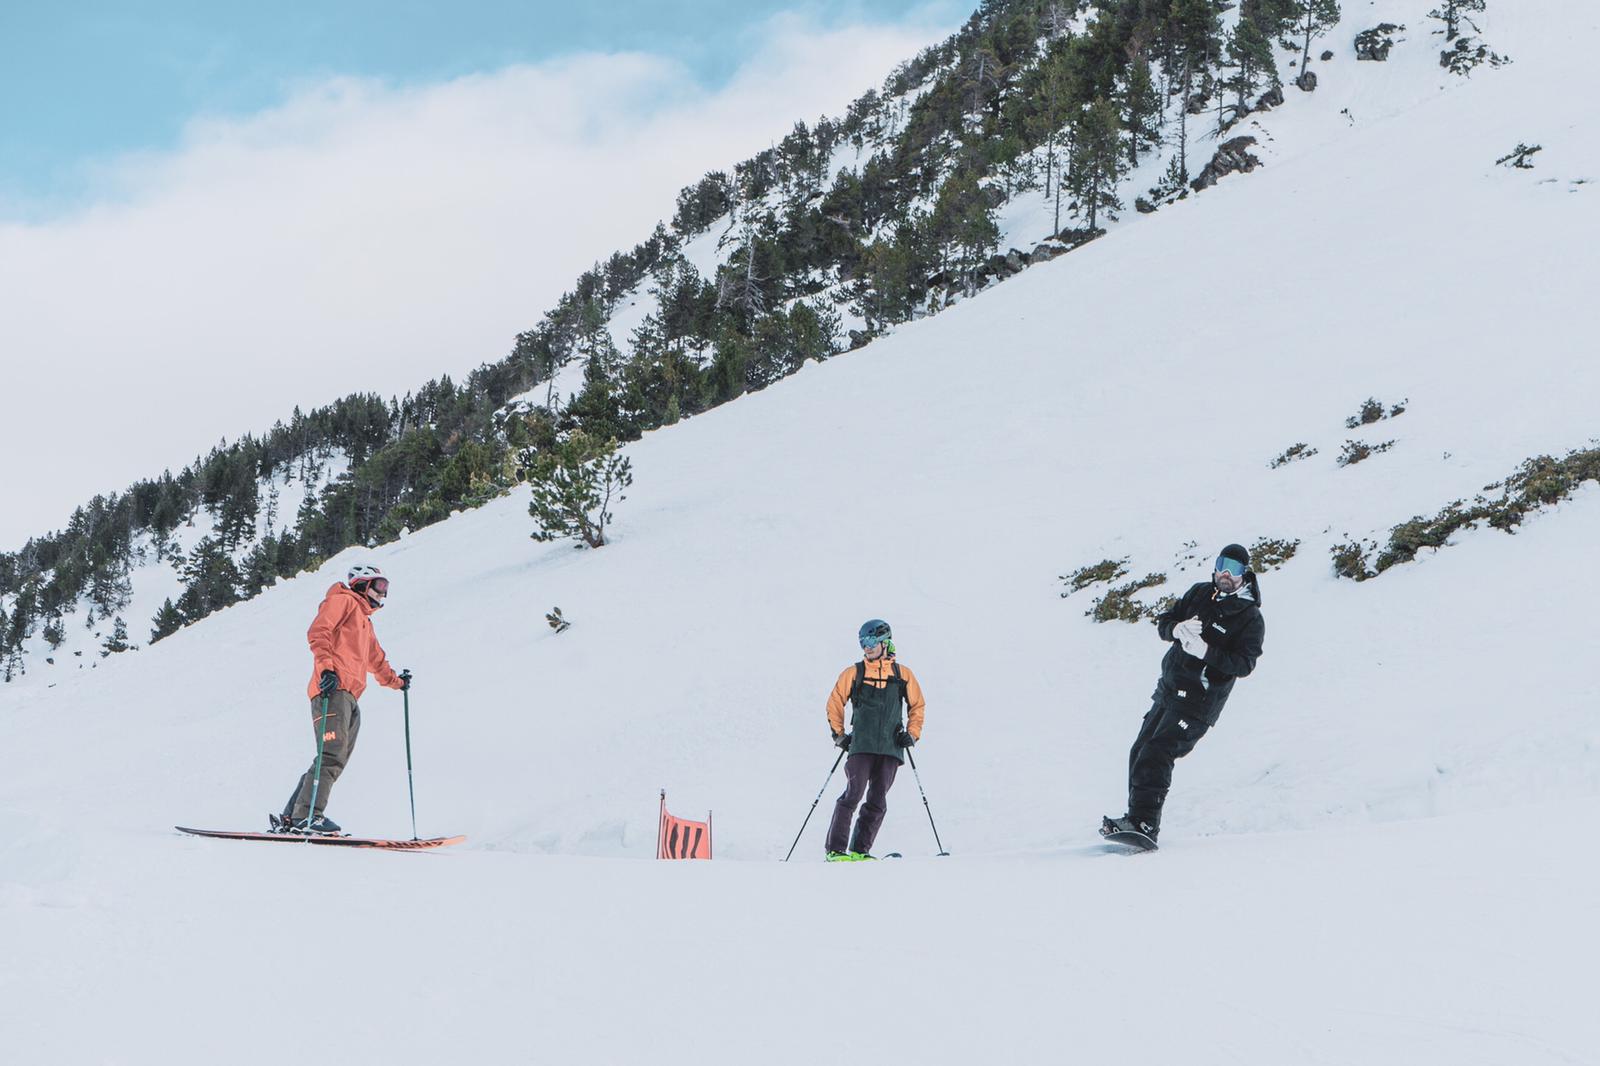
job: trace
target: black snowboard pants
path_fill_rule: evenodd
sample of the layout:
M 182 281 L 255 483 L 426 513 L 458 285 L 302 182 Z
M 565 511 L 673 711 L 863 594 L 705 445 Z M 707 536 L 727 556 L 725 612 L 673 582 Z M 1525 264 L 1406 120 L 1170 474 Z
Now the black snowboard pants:
M 1211 726 L 1205 721 L 1193 716 L 1192 712 L 1158 695 L 1144 718 L 1139 734 L 1130 751 L 1128 813 L 1130 817 L 1159 827 L 1162 810 L 1170 786 L 1175 761 L 1191 752 Z
M 846 760 L 847 788 L 836 802 L 825 845 L 828 852 L 869 852 L 887 810 L 886 797 L 901 763 L 895 756 L 872 753 L 850 754 Z M 859 804 L 861 808 L 852 839 L 850 835 L 851 821 Z M 864 795 L 866 804 L 861 804 Z

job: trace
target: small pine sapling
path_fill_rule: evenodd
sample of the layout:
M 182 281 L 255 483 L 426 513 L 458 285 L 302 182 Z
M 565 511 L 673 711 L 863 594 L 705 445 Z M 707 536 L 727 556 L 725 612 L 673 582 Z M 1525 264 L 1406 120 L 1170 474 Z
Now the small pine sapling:
M 632 486 L 631 460 L 618 455 L 619 444 L 615 439 L 602 442 L 577 429 L 555 447 L 532 456 L 528 471 L 534 497 L 528 510 L 540 527 L 529 536 L 542 542 L 569 536 L 593 549 L 606 545 L 605 531 L 613 516 L 609 509 L 613 500 L 625 500 L 622 490 Z

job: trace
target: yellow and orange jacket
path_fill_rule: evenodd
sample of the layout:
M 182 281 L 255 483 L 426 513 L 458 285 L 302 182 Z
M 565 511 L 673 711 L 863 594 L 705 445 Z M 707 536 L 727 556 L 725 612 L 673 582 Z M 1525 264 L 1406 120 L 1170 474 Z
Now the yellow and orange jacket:
M 306 636 L 315 661 L 307 694 L 312 699 L 318 698 L 320 675 L 325 670 L 334 670 L 339 678 L 339 686 L 358 700 L 364 691 L 369 671 L 383 687 L 400 689 L 401 683 L 378 642 L 370 618 L 374 609 L 365 597 L 339 581 L 329 589 Z
M 829 724 L 835 734 L 845 732 L 844 713 L 854 684 L 856 665 L 852 664 L 841 673 L 827 700 L 826 708 Z M 909 667 L 899 664 L 899 673 L 906 686 L 907 708 L 906 728 L 912 737 L 919 740 L 924 720 L 925 700 L 919 683 Z M 893 676 L 894 661 L 886 656 L 877 660 L 865 662 L 863 684 L 882 689 Z

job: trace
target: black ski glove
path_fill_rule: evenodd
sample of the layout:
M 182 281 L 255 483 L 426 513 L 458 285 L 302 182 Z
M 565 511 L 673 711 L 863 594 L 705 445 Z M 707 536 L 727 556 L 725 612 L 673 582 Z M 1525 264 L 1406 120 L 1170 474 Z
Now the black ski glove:
M 332 670 L 323 670 L 320 676 L 319 683 L 319 691 L 322 696 L 327 697 L 331 696 L 339 687 L 339 679 L 337 673 Z
M 833 733 L 833 744 L 846 752 L 850 749 L 852 735 L 847 733 Z
M 402 691 L 408 691 L 411 686 L 412 677 L 411 672 L 407 669 L 400 672 L 398 676 L 401 682 L 400 687 Z
M 902 749 L 912 747 L 916 742 L 916 738 L 911 735 L 908 730 L 902 727 L 897 730 L 894 740 L 896 745 Z

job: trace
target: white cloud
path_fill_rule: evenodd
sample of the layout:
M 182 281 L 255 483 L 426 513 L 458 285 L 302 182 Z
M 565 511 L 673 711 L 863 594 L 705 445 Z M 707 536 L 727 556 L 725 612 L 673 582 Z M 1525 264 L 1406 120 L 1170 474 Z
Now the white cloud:
M 177 151 L 115 160 L 101 202 L 70 217 L 38 224 L 0 224 L 0 460 L 5 470 L 0 550 L 61 524 L 74 505 L 187 461 L 216 443 L 359 389 L 397 395 L 444 371 L 457 375 L 507 354 L 515 333 L 533 325 L 584 268 L 616 250 L 629 248 L 671 213 L 678 188 L 782 138 L 796 120 L 834 113 L 948 28 L 923 17 L 901 25 L 822 25 L 789 14 L 767 21 L 750 43 L 748 58 L 724 87 L 708 92 L 680 64 L 644 54 L 586 55 L 406 89 L 346 78 L 304 87 L 279 107 L 244 119 L 194 121 Z

